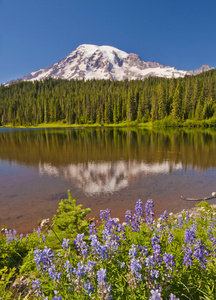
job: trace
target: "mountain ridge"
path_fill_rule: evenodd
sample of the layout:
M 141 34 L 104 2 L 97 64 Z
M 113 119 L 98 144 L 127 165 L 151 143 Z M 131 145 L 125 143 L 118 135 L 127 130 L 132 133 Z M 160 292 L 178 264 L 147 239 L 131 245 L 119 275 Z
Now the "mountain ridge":
M 122 80 L 133 80 L 140 79 L 142 80 L 150 76 L 157 77 L 174 78 L 183 77 L 186 75 L 197 75 L 215 68 L 210 67 L 207 65 L 202 65 L 199 69 L 187 71 L 183 70 L 178 70 L 174 67 L 166 66 L 156 62 L 146 61 L 148 62 L 143 61 L 140 56 L 134 53 L 128 53 L 111 46 L 100 46 L 88 44 L 83 44 L 79 46 L 68 55 L 66 57 L 46 68 L 32 72 L 20 78 L 5 83 L 5 85 L 20 81 L 28 81 L 43 80 L 50 77 L 54 78 L 87 80 L 96 79 L 105 79 L 121 81 Z

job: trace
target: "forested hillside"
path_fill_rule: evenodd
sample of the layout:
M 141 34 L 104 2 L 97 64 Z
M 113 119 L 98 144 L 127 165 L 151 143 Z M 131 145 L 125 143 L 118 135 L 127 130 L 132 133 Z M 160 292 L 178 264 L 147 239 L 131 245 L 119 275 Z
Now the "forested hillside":
M 174 120 L 183 121 L 188 119 L 201 120 L 216 117 L 216 70 L 212 70 L 196 76 L 188 76 L 176 79 L 174 78 L 170 79 L 151 77 L 144 80 L 124 81 L 93 80 L 89 81 L 49 79 L 43 81 L 27 82 L 20 82 L 6 86 L 0 85 L 0 125 L 7 125 L 7 124 L 28 126 L 37 124 L 61 121 L 71 124 L 117 123 L 125 121 L 128 122 L 134 121 L 143 122 L 149 121 L 162 120 L 167 117 Z

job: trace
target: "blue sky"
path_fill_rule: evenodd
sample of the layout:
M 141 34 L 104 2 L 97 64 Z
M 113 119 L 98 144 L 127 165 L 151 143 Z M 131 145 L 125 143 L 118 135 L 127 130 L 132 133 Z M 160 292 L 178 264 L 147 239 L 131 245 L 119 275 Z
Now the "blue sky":
M 174 66 L 179 69 L 189 70 L 198 68 L 204 63 L 216 68 L 216 1 L 186 0 L 147 0 L 75 0 L 0 0 L 0 83 L 24 76 L 30 72 L 47 67 L 63 58 L 81 44 L 111 45 L 127 52 L 139 54 L 144 61 L 155 61 L 165 65 Z

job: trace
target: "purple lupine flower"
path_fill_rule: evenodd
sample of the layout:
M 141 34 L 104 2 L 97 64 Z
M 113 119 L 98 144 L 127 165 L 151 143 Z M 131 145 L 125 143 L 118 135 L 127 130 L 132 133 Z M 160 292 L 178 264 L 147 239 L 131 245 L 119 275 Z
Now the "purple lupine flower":
M 97 262 L 95 261 L 88 260 L 87 263 L 88 276 L 94 278 L 94 269 L 97 264 Z
M 135 208 L 135 212 L 134 216 L 139 223 L 141 223 L 144 219 L 144 213 L 143 206 L 143 202 L 139 199 L 136 203 Z
M 90 234 L 89 240 L 91 240 L 91 252 L 94 257 L 98 259 L 105 260 L 103 259 L 108 259 L 108 249 L 106 245 L 102 245 L 99 241 L 96 235 L 92 234 L 91 236 Z
M 106 221 L 108 221 L 109 218 L 111 218 L 111 211 L 108 209 L 104 210 L 100 210 L 100 219 Z
M 215 219 L 214 219 L 210 221 L 207 229 L 207 233 L 209 238 L 212 239 L 213 237 L 213 233 L 216 226 L 216 224 Z
M 141 274 L 139 272 L 142 268 L 141 263 L 140 265 L 140 260 L 135 258 L 136 257 L 133 257 L 130 262 L 130 269 L 132 274 L 137 278 L 138 278 L 138 283 L 140 278 L 141 280 Z
M 129 251 L 129 256 L 132 257 L 136 257 L 138 253 L 137 252 L 136 245 L 134 244 L 132 244 L 132 247 Z
M 140 230 L 140 224 L 134 217 L 134 219 L 131 225 L 133 233 L 134 232 L 139 232 Z
M 84 265 L 82 261 L 77 264 L 77 268 L 73 268 L 72 271 L 76 276 L 77 280 L 79 277 L 79 279 L 87 276 L 88 272 L 88 267 L 87 269 L 86 265 Z
M 67 260 L 64 265 L 63 267 L 65 268 L 67 274 L 66 277 L 69 278 L 70 278 L 70 276 L 72 272 L 72 267 L 69 261 L 70 260 Z
M 137 246 L 137 247 L 140 251 L 141 249 L 140 256 L 146 256 L 148 251 L 148 248 L 146 246 L 138 245 Z
M 152 246 L 153 252 L 153 258 L 157 264 L 158 262 L 159 264 L 160 265 L 161 260 L 162 262 L 161 255 L 161 249 L 159 236 L 154 233 L 153 237 L 151 239 Z
M 178 217 L 178 226 L 176 226 L 182 228 L 184 224 L 184 223 L 182 215 L 181 215 L 179 216 Z
M 91 225 L 90 223 L 88 227 L 91 229 L 89 229 L 89 233 L 90 235 L 93 234 L 97 234 L 96 224 L 93 222 Z
M 117 251 L 119 247 L 119 243 L 117 238 L 116 237 L 118 236 L 110 234 L 108 230 L 106 228 L 102 231 L 103 235 L 103 238 L 105 242 L 105 246 L 109 251 L 110 255 L 112 255 Z
M 124 232 L 124 226 L 123 226 L 117 222 L 120 220 L 116 218 L 109 218 L 107 222 L 104 227 L 109 233 L 109 234 L 113 236 L 112 237 L 116 239 L 120 239 L 119 235 L 115 235 L 117 234 L 116 233 L 120 234 L 118 233 Z
M 97 280 L 98 282 L 107 281 L 105 280 L 106 278 L 106 271 L 107 273 L 106 269 L 100 268 L 99 272 L 98 270 L 97 273 Z
M 193 255 L 200 263 L 203 269 L 207 268 L 206 267 L 207 262 L 207 258 L 206 258 L 209 254 L 209 253 L 206 248 L 202 243 L 200 239 L 197 239 L 195 244 L 193 248 Z
M 41 284 L 39 280 L 37 279 L 36 279 L 32 281 L 32 285 L 34 292 L 37 296 L 38 297 L 43 293 L 41 288 Z
M 151 225 L 153 224 L 154 210 L 153 211 L 154 204 L 152 200 L 150 199 L 148 199 L 145 205 L 146 220 L 147 224 Z
M 66 250 L 69 248 L 70 244 L 70 240 L 65 238 L 64 238 L 62 243 L 62 247 L 65 251 Z
M 167 270 L 172 272 L 173 271 L 173 267 L 175 267 L 174 256 L 171 254 L 169 254 L 165 252 L 163 256 L 163 261 L 165 262 Z
M 163 214 L 159 217 L 159 221 L 162 222 L 164 221 L 165 223 L 168 219 L 168 213 L 166 209 Z
M 216 256 L 216 238 L 211 238 L 212 245 L 213 255 L 215 258 Z
M 160 291 L 157 289 L 156 290 L 152 290 L 150 291 L 151 295 L 152 296 L 148 299 L 150 300 L 162 300 Z
M 143 265 L 145 264 L 145 260 L 148 252 L 148 248 L 146 246 L 138 245 L 137 244 L 137 249 L 141 250 L 139 252 L 139 256 L 140 260 Z
M 167 243 L 169 244 L 172 243 L 173 239 L 174 239 L 174 235 L 170 232 L 169 231 L 168 239 Z
M 142 277 L 140 272 L 139 272 L 142 268 L 141 264 L 140 259 L 136 257 L 138 254 L 137 250 L 135 245 L 133 244 L 131 249 L 129 251 L 129 255 L 131 259 L 130 260 L 129 269 L 130 271 L 128 275 L 127 276 L 129 284 L 132 289 L 134 289 L 139 282 Z
M 54 295 L 55 295 L 52 300 L 62 300 L 62 296 L 57 296 L 58 292 L 59 291 L 54 291 Z
M 125 217 L 126 219 L 126 224 L 130 226 L 131 226 L 133 232 L 139 232 L 140 230 L 140 224 L 144 221 L 144 217 L 143 202 L 140 200 L 139 199 L 136 203 L 135 208 L 135 212 L 133 216 L 132 217 L 132 212 L 130 210 L 126 211 Z
M 185 221 L 186 223 L 191 219 L 189 215 L 189 211 L 186 211 L 185 214 Z
M 11 230 L 5 229 L 7 244 L 8 244 L 12 243 L 10 242 L 13 241 L 13 235 Z
M 147 267 L 149 274 L 151 280 L 156 280 L 159 276 L 160 273 L 159 272 L 156 268 L 155 270 L 156 263 L 154 259 L 153 255 L 149 256 L 145 259 L 145 264 Z
M 153 254 L 145 258 L 144 264 L 146 265 L 147 269 L 148 275 L 151 281 L 155 281 L 159 277 L 160 273 L 158 269 L 156 269 L 162 265 L 161 248 L 160 243 L 159 236 L 154 233 L 154 234 L 151 240 L 152 246 Z
M 14 231 L 5 229 L 7 244 L 7 245 L 10 244 L 14 239 L 14 241 L 18 241 L 17 237 L 17 233 L 15 229 L 12 230 Z
M 213 238 L 212 229 L 208 227 L 207 230 L 207 234 L 209 239 L 212 239 Z
M 117 244 L 119 244 L 116 242 L 120 240 L 119 232 L 120 234 L 124 229 L 122 225 L 120 224 L 118 224 L 118 220 L 115 218 L 110 218 L 107 222 L 104 227 L 104 230 L 102 231 L 103 235 L 103 239 L 106 241 L 110 240 L 111 243 L 114 242 Z
M 42 234 L 41 237 L 44 243 L 45 243 L 46 239 L 44 234 Z
M 126 223 L 127 225 L 131 225 L 131 223 L 132 223 L 134 218 L 133 218 L 131 210 L 127 210 L 125 214 Z
M 124 225 L 120 224 L 118 218 L 110 218 L 107 223 L 106 223 L 104 227 L 109 233 L 110 237 L 115 243 L 119 243 L 120 240 L 125 240 L 125 229 Z
M 187 244 L 188 242 L 191 247 L 194 243 L 196 232 L 196 228 L 197 230 L 196 224 L 192 224 L 189 229 L 186 229 L 185 232 L 184 237 L 185 235 L 185 240 L 183 241 Z
M 90 282 L 88 278 L 93 279 L 94 279 L 94 270 L 95 266 L 97 263 L 93 261 L 88 260 L 87 264 L 83 264 L 83 262 L 82 261 L 78 263 L 76 268 L 72 268 L 72 269 L 68 271 L 73 274 L 74 277 L 73 282 L 74 286 L 75 284 L 75 289 L 77 292 L 81 292 L 82 290 L 82 288 L 84 288 L 88 294 L 93 290 L 93 286 Z
M 80 253 L 81 255 L 85 257 L 87 254 L 88 256 L 89 250 L 89 246 L 85 243 L 87 242 L 83 241 L 84 233 L 80 234 L 78 234 L 76 239 L 74 240 L 74 244 L 76 248 Z
M 49 247 L 48 249 L 46 245 L 44 248 L 44 250 L 36 249 L 34 252 L 34 259 L 36 263 L 38 270 L 43 273 L 46 272 L 48 272 L 49 276 L 53 279 L 59 279 L 61 276 L 61 272 L 56 272 L 54 261 L 54 257 L 55 255 Z
M 17 238 L 17 231 L 14 229 L 13 228 L 13 233 L 14 241 L 15 241 L 19 240 Z
M 211 221 L 209 225 L 210 228 L 214 229 L 216 224 L 216 217 L 214 217 Z
M 159 217 L 157 224 L 157 231 L 159 231 L 163 230 L 163 229 L 167 223 L 168 219 L 168 212 L 165 210 L 163 214 Z
M 40 238 L 41 232 L 41 230 L 39 226 L 37 229 L 34 229 L 34 232 L 36 232 L 38 237 Z
M 106 272 L 107 272 L 106 269 L 100 268 L 100 269 L 97 273 L 98 291 L 98 295 L 99 299 L 112 299 L 111 294 L 110 296 L 111 286 L 107 283 Z
M 48 273 L 50 277 L 50 278 L 54 279 L 58 279 L 57 280 L 61 278 L 62 273 L 61 272 L 57 272 L 55 268 L 55 265 L 53 265 L 48 269 Z
M 139 227 L 140 223 L 137 220 L 135 216 L 132 216 L 132 214 L 131 210 L 127 210 L 125 214 L 126 224 L 131 227 L 133 232 L 139 232 Z
M 187 247 L 183 245 L 182 247 L 185 253 L 184 257 L 184 261 L 183 264 L 187 266 L 185 267 L 192 266 L 192 262 L 193 260 L 192 256 L 193 252 L 191 248 L 189 247 Z
M 34 252 L 34 259 L 39 270 L 41 269 L 45 271 L 53 264 L 53 259 L 55 255 L 54 252 L 52 252 L 51 248 L 47 248 L 45 245 L 44 250 L 36 249 Z
M 172 292 L 169 297 L 169 300 L 180 300 L 180 299 L 176 297 Z
M 87 281 L 83 283 L 83 286 L 85 290 L 85 293 L 89 295 L 90 298 L 92 294 L 92 293 L 94 290 L 93 284 L 89 282 L 91 281 L 88 280 Z

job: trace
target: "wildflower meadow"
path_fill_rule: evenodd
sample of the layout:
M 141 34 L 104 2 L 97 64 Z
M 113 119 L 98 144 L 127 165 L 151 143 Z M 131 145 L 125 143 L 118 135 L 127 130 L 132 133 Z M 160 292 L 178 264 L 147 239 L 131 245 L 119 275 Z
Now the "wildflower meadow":
M 82 205 L 76 205 L 76 200 L 71 198 L 68 192 L 68 199 L 62 200 L 56 214 L 51 221 L 44 220 L 36 231 L 26 236 L 18 235 L 15 230 L 4 230 L 0 240 L 0 299 L 41 299 L 45 300 L 84 299 L 147 299 L 151 300 L 168 299 L 216 299 L 216 214 L 209 204 L 205 202 L 199 203 L 199 217 L 192 218 L 187 211 L 177 218 L 166 211 L 157 219 L 154 218 L 154 206 L 153 201 L 149 199 L 145 204 L 140 200 L 136 202 L 134 211 L 126 211 L 124 223 L 112 217 L 109 209 L 100 212 L 101 223 L 96 226 L 95 221 L 86 219 L 90 209 L 82 209 Z M 19 282 L 18 286 L 13 283 Z

